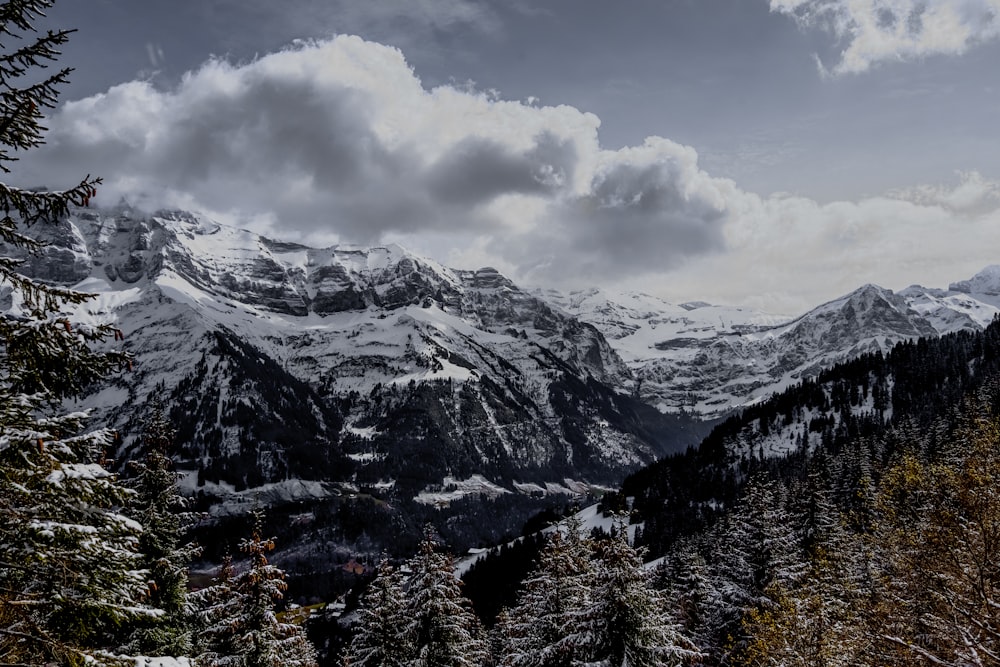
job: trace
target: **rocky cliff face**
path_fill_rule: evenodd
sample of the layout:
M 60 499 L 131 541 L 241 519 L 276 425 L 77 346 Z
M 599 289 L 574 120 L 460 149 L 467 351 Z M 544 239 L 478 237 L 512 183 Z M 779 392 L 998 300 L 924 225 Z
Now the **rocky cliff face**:
M 192 487 L 240 490 L 297 479 L 368 485 L 386 496 L 412 498 L 448 477 L 459 480 L 479 475 L 514 491 L 514 483 L 562 483 L 564 477 L 611 485 L 636 466 L 696 443 L 704 428 L 658 412 L 629 395 L 632 372 L 597 329 L 524 291 L 492 268 L 456 272 L 394 246 L 314 248 L 271 240 L 182 211 L 146 215 L 122 207 L 109 211 L 81 210 L 54 226 L 38 228 L 52 245 L 23 266 L 28 274 L 98 294 L 76 316 L 114 322 L 126 335 L 125 347 L 136 356 L 132 371 L 115 377 L 80 403 L 125 433 L 121 458 L 133 452 L 146 401 L 155 396 L 168 404 L 182 440 L 181 463 Z

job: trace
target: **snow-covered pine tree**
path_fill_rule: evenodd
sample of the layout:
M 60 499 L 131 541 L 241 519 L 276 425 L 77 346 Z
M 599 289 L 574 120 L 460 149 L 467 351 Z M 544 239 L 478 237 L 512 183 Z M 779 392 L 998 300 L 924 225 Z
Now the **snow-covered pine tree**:
M 86 206 L 99 180 L 88 178 L 64 191 L 29 191 L 0 182 L 0 284 L 11 304 L 0 316 L 0 663 L 17 664 L 108 662 L 101 652 L 114 625 L 155 612 L 137 603 L 146 579 L 137 569 L 136 545 L 141 526 L 118 512 L 129 494 L 100 463 L 113 438 L 107 429 L 80 434 L 86 414 L 60 412 L 60 400 L 80 393 L 96 380 L 129 361 L 122 352 L 96 353 L 90 344 L 120 335 L 109 326 L 88 326 L 73 321 L 71 309 L 92 296 L 18 274 L 19 256 L 37 251 L 43 246 L 30 236 L 30 227 L 64 218 L 71 205 Z M 0 3 L 0 172 L 9 173 L 16 154 L 42 144 L 42 110 L 55 107 L 59 86 L 67 81 L 69 68 L 46 75 L 43 69 L 55 61 L 72 31 L 37 33 L 33 25 L 54 2 L 50 0 L 10 0 Z
M 408 595 L 406 612 L 409 619 L 407 633 L 414 641 L 415 655 L 409 664 L 413 667 L 478 667 L 487 661 L 486 642 L 482 639 L 478 620 L 472 611 L 470 603 L 462 594 L 451 556 L 437 551 L 432 529 L 427 527 L 417 555 L 408 563 L 412 573 Z
M 510 609 L 505 607 L 501 609 L 497 616 L 493 627 L 488 632 L 486 638 L 488 655 L 489 659 L 487 663 L 490 667 L 496 667 L 504 665 L 503 657 L 504 658 L 511 643 L 512 637 L 507 633 L 511 625 Z
M 48 430 L 31 433 L 32 438 L 5 427 L 5 447 L 0 454 L 0 514 L 4 515 L 0 525 L 0 657 L 7 664 L 36 664 L 53 660 L 73 664 L 81 664 L 107 647 L 113 630 L 122 623 L 157 613 L 138 602 L 145 591 L 146 577 L 138 568 L 137 543 L 140 526 L 117 511 L 127 496 L 110 473 L 98 464 L 78 462 L 105 441 L 106 434 L 47 440 Z M 68 429 L 78 426 L 67 418 L 35 422 Z
M 508 667 L 561 667 L 584 659 L 592 638 L 580 630 L 585 628 L 595 577 L 590 540 L 582 539 L 578 521 L 571 518 L 553 534 L 540 554 L 536 570 L 524 581 L 517 605 L 498 622 L 496 631 L 501 637 L 501 655 L 496 657 L 496 663 Z
M 254 523 L 250 538 L 242 540 L 240 550 L 250 557 L 249 569 L 236 575 L 226 562 L 217 584 L 192 596 L 192 601 L 202 606 L 198 616 L 203 625 L 197 641 L 200 651 L 196 663 L 208 667 L 316 667 L 316 652 L 300 626 L 280 621 L 275 614 L 275 604 L 282 599 L 287 588 L 282 570 L 268 562 L 267 554 L 274 549 L 274 540 L 262 537 L 263 515 L 257 509 L 253 513 Z
M 610 667 L 664 667 L 686 664 L 700 655 L 689 640 L 682 636 L 677 623 L 668 611 L 663 595 L 651 585 L 649 573 L 644 569 L 641 554 L 630 545 L 626 520 L 618 521 L 610 539 L 598 544 L 597 586 L 594 591 L 590 616 L 591 633 L 596 640 L 592 646 L 593 654 L 586 663 Z
M 677 620 L 684 635 L 690 638 L 696 646 L 709 648 L 712 632 L 708 625 L 713 607 L 719 595 L 712 584 L 708 566 L 699 550 L 696 538 L 688 538 L 677 545 L 658 567 L 655 574 L 661 585 L 671 606 L 676 610 Z
M 173 471 L 169 454 L 174 445 L 174 429 L 158 400 L 149 405 L 149 415 L 145 422 L 142 435 L 142 448 L 145 453 L 144 460 L 131 462 L 136 474 L 127 483 L 136 492 L 127 513 L 145 528 L 138 539 L 143 568 L 149 571 L 149 594 L 147 603 L 164 613 L 154 621 L 138 624 L 131 629 L 124 651 L 131 654 L 159 656 L 187 656 L 192 648 L 187 600 L 188 586 L 187 566 L 199 551 L 196 545 L 183 542 L 184 532 L 192 517 L 184 513 L 185 501 L 177 489 L 177 474 Z
M 202 666 L 209 665 L 238 664 L 236 659 L 229 657 L 238 655 L 235 609 L 239 602 L 239 594 L 234 587 L 234 569 L 231 556 L 227 555 L 222 562 L 217 575 L 210 586 L 196 590 L 189 594 L 188 601 L 192 608 L 193 644 L 193 653 L 197 665 Z
M 357 630 L 346 653 L 346 663 L 352 667 L 405 667 L 414 655 L 412 638 L 407 635 L 408 624 L 406 614 L 405 582 L 400 572 L 384 559 L 379 565 L 377 575 L 370 585 L 362 602 Z
M 724 652 L 739 651 L 749 639 L 744 633 L 743 619 L 751 610 L 764 608 L 774 602 L 766 593 L 775 586 L 792 586 L 802 575 L 805 569 L 805 557 L 800 548 L 793 521 L 786 507 L 786 489 L 781 482 L 764 477 L 757 477 L 749 481 L 745 495 L 731 514 L 711 531 L 715 558 L 711 567 L 711 584 L 717 595 L 711 606 L 712 617 L 707 621 L 717 635 L 712 648 Z
M 841 516 L 832 500 L 832 492 L 822 472 L 826 465 L 810 471 L 804 488 L 792 494 L 805 501 L 795 513 L 802 521 L 801 535 L 808 560 L 806 568 L 799 580 L 788 587 L 795 612 L 783 641 L 791 653 L 799 657 L 801 664 L 840 667 L 857 664 L 870 656 L 871 640 L 863 630 L 861 611 L 872 594 L 872 578 L 869 568 L 871 558 L 862 540 L 848 529 L 846 520 Z
M 245 651 L 243 664 L 247 667 L 312 667 L 317 663 L 315 650 L 299 626 L 279 621 L 275 614 L 275 604 L 283 598 L 287 585 L 283 571 L 268 562 L 267 555 L 275 547 L 273 539 L 264 539 L 262 515 L 257 514 L 251 537 L 242 541 L 239 549 L 251 557 L 250 569 L 236 578 L 236 588 L 244 596 L 241 610 L 242 626 L 240 641 Z

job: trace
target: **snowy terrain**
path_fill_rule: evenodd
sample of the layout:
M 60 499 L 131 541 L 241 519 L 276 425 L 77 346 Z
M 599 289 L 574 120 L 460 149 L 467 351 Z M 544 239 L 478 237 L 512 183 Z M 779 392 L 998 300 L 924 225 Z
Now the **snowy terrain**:
M 550 289 L 538 293 L 568 313 L 598 328 L 631 369 L 642 398 L 666 412 L 689 412 L 705 418 L 720 417 L 742 406 L 753 404 L 831 365 L 866 352 L 886 351 L 902 339 L 984 328 L 1000 310 L 1000 267 L 991 265 L 971 279 L 952 284 L 948 289 L 932 289 L 914 285 L 897 293 L 871 284 L 820 306 L 794 319 L 745 309 L 694 302 L 675 305 L 644 294 L 611 293 L 596 289 L 562 294 Z
M 661 455 L 696 443 L 703 431 L 684 429 L 685 421 L 665 417 L 631 397 L 632 372 L 598 330 L 521 289 L 493 269 L 454 271 L 397 246 L 313 248 L 276 241 L 178 210 L 145 216 L 123 205 L 113 210 L 82 209 L 56 226 L 40 229 L 50 245 L 41 256 L 26 258 L 25 273 L 97 294 L 73 318 L 120 327 L 134 364 L 76 406 L 95 409 L 95 419 L 122 429 L 122 459 L 133 451 L 143 410 L 151 396 L 164 400 L 178 426 L 186 488 L 212 494 L 237 507 L 248 495 L 290 501 L 323 496 L 344 482 L 436 503 L 433 494 L 459 480 L 482 479 L 479 488 L 530 494 L 534 485 L 544 489 L 563 487 L 566 477 L 588 484 L 613 484 L 622 474 Z M 335 486 L 289 484 L 296 480 L 331 483 Z
M 273 240 L 177 210 L 148 216 L 122 206 L 112 210 L 81 209 L 61 224 L 41 230 L 50 245 L 42 255 L 26 258 L 26 273 L 97 294 L 74 317 L 121 328 L 135 364 L 79 404 L 123 432 L 122 458 L 130 455 L 148 398 L 162 398 L 178 418 L 186 485 L 240 507 L 249 491 L 284 502 L 325 497 L 347 485 L 436 505 L 469 495 L 563 493 L 569 478 L 582 487 L 612 484 L 626 471 L 697 442 L 706 431 L 686 415 L 712 419 L 761 400 L 836 362 L 911 338 L 985 326 L 1000 310 L 1000 267 L 991 267 L 944 290 L 913 286 L 896 293 L 870 284 L 795 318 L 697 302 L 674 305 L 644 294 L 614 294 L 595 289 L 564 294 L 549 290 L 526 292 L 491 268 L 455 271 L 397 246 L 312 248 Z

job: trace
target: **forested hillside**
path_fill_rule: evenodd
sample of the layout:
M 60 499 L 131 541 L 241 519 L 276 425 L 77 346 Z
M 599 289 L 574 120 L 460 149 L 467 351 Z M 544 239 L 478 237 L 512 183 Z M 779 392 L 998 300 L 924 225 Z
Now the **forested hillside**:
M 1000 624 L 995 587 L 1000 583 L 1000 498 L 996 491 L 1000 460 L 1000 322 L 979 333 L 962 333 L 898 344 L 888 355 L 871 355 L 840 365 L 719 425 L 697 450 L 660 462 L 628 479 L 621 494 L 633 499 L 633 521 L 644 521 L 639 542 L 648 548 L 648 558 L 662 557 L 656 575 L 673 600 L 687 634 L 708 655 L 707 664 L 907 665 L 911 664 L 996 665 Z M 782 456 L 761 456 L 775 439 L 795 440 L 795 450 Z
M 969 396 L 946 405 L 925 419 L 909 418 L 882 432 L 841 440 L 833 447 L 756 467 L 741 485 L 739 499 L 708 528 L 672 541 L 656 572 L 689 636 L 708 655 L 707 664 L 907 665 L 918 664 L 965 665 L 996 664 L 1000 626 L 997 588 L 1000 583 L 1000 498 L 995 487 L 1000 471 L 1000 386 L 994 377 Z
M 1000 497 L 996 490 L 1000 463 L 1000 322 L 979 333 L 963 333 L 899 344 L 887 355 L 868 355 L 837 366 L 720 424 L 698 449 L 659 462 L 630 477 L 619 494 L 607 494 L 601 503 L 605 511 L 628 510 L 638 545 L 682 637 L 700 650 L 700 665 L 996 664 L 1000 638 L 996 588 L 1000 581 Z M 546 539 L 527 538 L 478 563 L 465 575 L 478 610 L 502 629 L 507 613 L 500 608 L 522 604 L 547 550 Z M 775 456 L 768 443 L 792 441 L 790 452 Z M 524 576 L 521 593 L 505 574 Z
M 919 432 L 936 442 L 944 440 L 943 424 L 956 421 L 962 399 L 978 389 L 1000 371 L 1000 323 L 995 322 L 982 332 L 963 332 L 897 344 L 888 354 L 874 353 L 838 365 L 732 417 L 717 426 L 698 448 L 664 459 L 627 478 L 620 493 L 634 499 L 633 508 L 644 523 L 642 542 L 654 557 L 664 554 L 677 537 L 699 529 L 730 508 L 755 471 L 769 471 L 786 479 L 801 478 L 812 461 L 818 457 L 829 459 L 842 485 L 850 486 L 860 475 L 859 466 L 883 466 L 896 455 L 895 442 L 911 432 Z

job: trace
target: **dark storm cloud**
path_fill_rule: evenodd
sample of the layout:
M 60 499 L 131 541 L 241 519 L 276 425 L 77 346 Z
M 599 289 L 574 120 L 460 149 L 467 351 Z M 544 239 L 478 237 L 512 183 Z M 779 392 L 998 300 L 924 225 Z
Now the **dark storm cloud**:
M 674 266 L 685 257 L 721 249 L 723 245 L 722 226 L 726 210 L 702 197 L 685 193 L 682 189 L 683 175 L 676 164 L 657 163 L 650 165 L 623 164 L 612 167 L 595 182 L 592 194 L 575 201 L 569 210 L 570 215 L 591 221 L 573 243 L 587 254 L 610 253 L 613 265 L 626 261 L 640 264 L 647 269 L 660 269 Z
M 393 140 L 376 131 L 380 99 L 399 97 L 399 103 L 428 104 L 430 99 L 394 50 L 352 39 L 311 46 L 239 67 L 215 60 L 188 76 L 175 91 L 162 92 L 143 82 L 131 82 L 64 108 L 52 119 L 48 145 L 33 156 L 20 175 L 34 184 L 70 179 L 97 163 L 106 182 L 101 194 L 105 202 L 122 196 L 149 200 L 151 205 L 198 205 L 219 212 L 235 211 L 246 216 L 268 214 L 285 228 L 304 233 L 326 231 L 359 243 L 378 240 L 385 233 L 462 228 L 464 232 L 496 226 L 497 220 L 478 209 L 507 194 L 551 196 L 572 177 L 577 156 L 572 141 L 541 130 L 535 138 L 514 137 L 525 149 L 470 132 L 436 155 L 416 137 Z M 388 78 L 383 84 L 350 80 L 359 75 L 376 78 L 380 72 L 367 70 L 336 73 L 334 59 L 364 53 L 410 85 L 409 92 Z
M 691 150 L 662 139 L 649 139 L 643 147 L 604 153 L 605 161 L 595 174 L 585 192 L 564 198 L 551 207 L 548 218 L 531 231 L 502 241 L 507 256 L 519 258 L 521 267 L 535 278 L 547 281 L 565 279 L 565 275 L 586 275 L 593 280 L 612 280 L 627 276 L 650 275 L 675 268 L 691 258 L 724 250 L 724 226 L 730 218 L 730 203 L 746 196 L 727 181 L 712 178 L 697 168 L 697 156 Z
M 232 95 L 208 95 L 194 100 L 183 108 L 168 128 L 169 133 L 161 143 L 161 152 L 151 155 L 156 171 L 175 186 L 186 189 L 195 188 L 219 174 L 238 175 L 250 182 L 262 183 L 281 174 L 304 176 L 328 188 L 343 190 L 374 174 L 368 173 L 399 160 L 401 156 L 390 156 L 373 135 L 364 119 L 364 102 L 351 90 L 318 91 L 306 82 L 261 77 Z
M 572 177 L 576 155 L 572 144 L 546 133 L 536 138 L 534 148 L 522 154 L 514 153 L 498 142 L 475 137 L 464 138 L 428 170 L 427 181 L 430 191 L 439 201 L 450 204 L 473 205 L 485 203 L 500 195 L 513 193 L 522 194 L 552 195 Z

